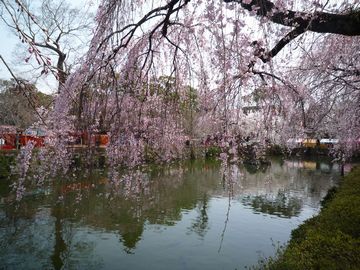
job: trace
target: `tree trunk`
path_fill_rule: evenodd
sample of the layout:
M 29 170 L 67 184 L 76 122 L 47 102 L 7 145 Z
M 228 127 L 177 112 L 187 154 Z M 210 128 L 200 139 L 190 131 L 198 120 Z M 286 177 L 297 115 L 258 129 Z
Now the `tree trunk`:
M 59 53 L 59 55 L 57 65 L 58 79 L 59 83 L 58 92 L 59 94 L 61 86 L 65 84 L 67 77 L 68 74 L 66 73 L 64 69 L 64 65 L 66 58 L 66 54 L 62 53 Z

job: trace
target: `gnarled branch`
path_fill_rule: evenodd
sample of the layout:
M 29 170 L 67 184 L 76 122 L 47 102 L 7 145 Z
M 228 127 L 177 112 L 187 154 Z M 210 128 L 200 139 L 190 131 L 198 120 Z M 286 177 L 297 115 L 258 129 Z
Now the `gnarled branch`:
M 245 9 L 249 11 L 256 11 L 257 16 L 267 17 L 271 22 L 285 26 L 295 28 L 288 33 L 285 37 L 281 39 L 275 47 L 261 58 L 263 62 L 269 61 L 271 57 L 273 57 L 287 44 L 298 36 L 307 31 L 319 33 L 325 33 L 338 34 L 348 36 L 356 36 L 360 35 L 360 10 L 341 14 L 337 14 L 325 12 L 317 12 L 311 13 L 280 9 L 276 7 L 274 3 L 268 0 L 253 0 L 249 3 L 246 3 L 242 0 L 224 0 L 224 2 L 229 3 L 233 2 L 240 4 Z

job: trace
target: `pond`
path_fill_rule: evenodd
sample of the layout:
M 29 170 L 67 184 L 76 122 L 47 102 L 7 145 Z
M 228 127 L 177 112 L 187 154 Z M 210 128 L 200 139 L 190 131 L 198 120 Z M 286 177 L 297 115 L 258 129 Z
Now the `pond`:
M 256 264 L 259 259 L 273 255 L 277 246 L 289 240 L 291 231 L 305 220 L 319 212 L 321 198 L 326 195 L 328 189 L 337 184 L 340 176 L 339 166 L 321 161 L 282 160 L 272 159 L 271 165 L 258 168 L 247 166 L 232 166 L 224 171 L 217 161 L 200 161 L 149 169 L 144 172 L 138 172 L 133 176 L 123 176 L 122 181 L 114 183 L 108 180 L 107 173 L 101 170 L 95 170 L 86 177 L 78 176 L 76 181 L 64 179 L 52 187 L 29 190 L 21 202 L 16 205 L 4 185 L 0 185 L 0 253 L 1 269 L 243 269 Z

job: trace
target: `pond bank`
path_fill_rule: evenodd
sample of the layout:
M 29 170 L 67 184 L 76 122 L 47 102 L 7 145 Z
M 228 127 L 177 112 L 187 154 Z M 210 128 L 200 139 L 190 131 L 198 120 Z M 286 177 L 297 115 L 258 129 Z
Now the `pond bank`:
M 356 168 L 342 179 L 339 188 L 330 190 L 328 194 L 322 202 L 322 209 L 319 215 L 312 218 L 306 221 L 296 229 L 292 231 L 290 243 L 283 249 L 280 248 L 276 257 L 267 259 L 254 269 L 272 269 L 277 270 L 290 269 L 294 270 L 299 269 L 359 269 L 360 261 L 360 166 Z

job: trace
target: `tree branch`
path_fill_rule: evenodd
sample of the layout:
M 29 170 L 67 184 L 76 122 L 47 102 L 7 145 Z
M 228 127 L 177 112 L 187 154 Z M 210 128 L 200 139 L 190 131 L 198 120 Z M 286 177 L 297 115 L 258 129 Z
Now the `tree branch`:
M 338 14 L 323 12 L 305 13 L 307 12 L 297 12 L 290 10 L 281 10 L 276 7 L 275 4 L 268 0 L 252 0 L 249 4 L 245 4 L 243 0 L 223 0 L 227 3 L 235 2 L 241 5 L 245 9 L 249 11 L 256 10 L 256 14 L 259 16 L 266 17 L 272 22 L 286 26 L 303 28 L 303 30 L 321 33 L 326 33 L 339 34 L 349 36 L 355 36 L 360 35 L 360 11 L 353 11 L 343 14 Z
M 260 57 L 263 62 L 269 61 L 271 57 L 273 57 L 287 44 L 298 36 L 308 31 L 319 33 L 325 33 L 338 34 L 348 36 L 356 36 L 360 35 L 360 11 L 353 11 L 342 14 L 338 14 L 323 12 L 305 13 L 307 12 L 297 12 L 290 10 L 285 10 L 277 8 L 274 3 L 268 0 L 253 0 L 248 4 L 241 0 L 222 0 L 226 3 L 230 3 L 234 2 L 240 4 L 245 9 L 249 11 L 255 11 L 258 16 L 267 17 L 271 22 L 285 26 L 295 28 L 279 41 L 277 45 L 269 52 Z
M 294 39 L 305 32 L 306 31 L 302 28 L 296 28 L 290 32 L 284 37 L 275 45 L 273 49 L 265 54 L 260 55 L 260 59 L 265 63 L 275 56 L 289 43 Z

